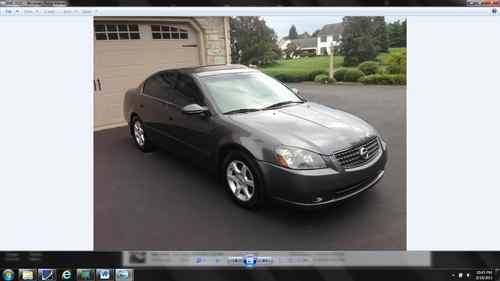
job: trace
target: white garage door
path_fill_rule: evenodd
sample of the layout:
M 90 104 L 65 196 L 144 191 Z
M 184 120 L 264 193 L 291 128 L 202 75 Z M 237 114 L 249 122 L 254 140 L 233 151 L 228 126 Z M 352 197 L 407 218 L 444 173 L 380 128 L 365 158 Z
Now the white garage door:
M 188 23 L 169 23 L 101 22 L 95 21 L 94 48 L 94 128 L 110 126 L 124 123 L 122 108 L 123 96 L 127 89 L 135 87 L 149 75 L 159 70 L 178 67 L 195 66 L 200 64 L 199 35 Z

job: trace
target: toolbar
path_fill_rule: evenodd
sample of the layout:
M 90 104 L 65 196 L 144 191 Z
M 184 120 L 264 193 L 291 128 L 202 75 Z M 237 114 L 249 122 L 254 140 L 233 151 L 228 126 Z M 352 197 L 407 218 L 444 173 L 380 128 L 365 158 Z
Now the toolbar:
M 337 252 L 278 252 L 272 251 L 250 252 L 179 252 L 145 251 L 125 251 L 122 256 L 122 262 L 124 266 L 135 267 L 190 267 L 194 266 L 209 267 L 257 267 L 261 266 L 268 267 L 343 267 L 347 266 L 366 267 L 377 267 L 381 266 L 402 267 L 416 266 L 425 267 L 430 266 L 431 260 L 429 252 L 383 252 L 361 251 Z
M 485 16 L 498 15 L 499 7 L 484 7 L 480 6 L 468 7 L 359 7 L 248 7 L 60 7 L 56 6 L 52 7 L 9 7 L 0 5 L 0 16 L 250 16 L 254 15 L 269 16 L 291 16 L 298 15 L 305 16 L 309 15 L 314 16 L 343 16 L 347 15 L 356 16 Z

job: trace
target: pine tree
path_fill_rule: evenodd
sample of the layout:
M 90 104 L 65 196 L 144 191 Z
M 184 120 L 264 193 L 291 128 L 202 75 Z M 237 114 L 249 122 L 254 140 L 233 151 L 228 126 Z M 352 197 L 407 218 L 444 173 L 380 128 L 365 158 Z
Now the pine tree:
M 289 28 L 289 32 L 288 39 L 298 39 L 298 35 L 295 25 L 292 25 L 290 29 Z

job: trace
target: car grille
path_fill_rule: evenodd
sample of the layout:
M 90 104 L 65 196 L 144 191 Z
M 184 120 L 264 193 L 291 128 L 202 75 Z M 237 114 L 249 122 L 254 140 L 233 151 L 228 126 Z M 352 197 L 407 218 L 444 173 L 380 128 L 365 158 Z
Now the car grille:
M 380 149 L 380 145 L 377 137 L 372 137 L 367 141 L 344 150 L 334 153 L 334 157 L 337 159 L 344 169 L 354 168 L 362 165 L 368 162 L 374 158 L 378 154 Z M 364 154 L 365 151 L 368 154 Z

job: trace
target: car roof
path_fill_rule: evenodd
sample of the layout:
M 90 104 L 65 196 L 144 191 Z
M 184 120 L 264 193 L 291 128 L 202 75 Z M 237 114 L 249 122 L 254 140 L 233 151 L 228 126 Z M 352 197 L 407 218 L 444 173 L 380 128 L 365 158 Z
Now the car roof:
M 190 74 L 195 74 L 216 71 L 230 70 L 234 70 L 241 69 L 239 70 L 249 69 L 248 67 L 243 65 L 237 64 L 223 64 L 219 65 L 207 65 L 194 67 L 190 67 L 174 69 L 169 69 L 172 70 L 176 70 L 183 73 Z
M 243 65 L 235 64 L 222 64 L 220 65 L 207 65 L 194 67 L 176 68 L 167 69 L 159 71 L 147 77 L 144 81 L 145 81 L 158 74 L 167 72 L 171 71 L 175 71 L 179 73 L 183 73 L 189 75 L 195 75 L 201 77 L 221 74 L 225 74 L 246 72 L 250 72 L 257 71 L 256 69 L 248 67 Z

